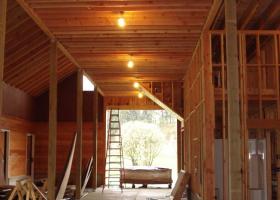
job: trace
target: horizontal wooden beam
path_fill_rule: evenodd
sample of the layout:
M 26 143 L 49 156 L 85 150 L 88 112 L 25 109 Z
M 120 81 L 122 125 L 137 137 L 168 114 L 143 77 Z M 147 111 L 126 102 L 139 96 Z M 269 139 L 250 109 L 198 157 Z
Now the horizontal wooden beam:
M 165 104 L 150 92 L 141 85 L 140 84 L 139 89 L 140 91 L 144 93 L 144 95 L 150 99 L 154 102 L 159 106 L 171 114 L 175 117 L 180 121 L 183 122 L 184 120 L 184 119 L 181 115 L 176 112 L 171 108 L 167 105 Z
M 248 119 L 247 121 L 247 125 L 248 129 L 280 129 L 280 120 L 272 119 Z

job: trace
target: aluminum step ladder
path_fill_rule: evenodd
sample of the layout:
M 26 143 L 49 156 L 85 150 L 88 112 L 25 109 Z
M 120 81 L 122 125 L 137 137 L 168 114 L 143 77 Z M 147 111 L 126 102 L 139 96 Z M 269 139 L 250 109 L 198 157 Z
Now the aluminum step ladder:
M 119 111 L 120 110 L 110 110 L 110 114 L 109 121 L 107 137 L 106 163 L 105 179 L 105 183 L 103 186 L 103 191 L 105 187 L 112 188 L 119 188 L 123 189 L 122 182 L 122 180 L 121 180 L 124 176 L 124 170 L 122 170 L 124 166 L 123 155 L 122 141 L 121 130 Z

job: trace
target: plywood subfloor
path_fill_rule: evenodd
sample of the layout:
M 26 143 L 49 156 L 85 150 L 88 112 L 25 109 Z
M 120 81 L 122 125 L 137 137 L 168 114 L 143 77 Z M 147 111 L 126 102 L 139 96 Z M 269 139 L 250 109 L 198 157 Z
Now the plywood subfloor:
M 98 188 L 96 192 L 89 193 L 84 199 L 85 200 L 147 200 L 147 198 L 152 198 L 169 199 L 165 197 L 167 197 L 171 194 L 171 189 L 124 189 L 122 194 L 120 190 L 107 189 L 106 188 L 102 194 L 102 189 Z

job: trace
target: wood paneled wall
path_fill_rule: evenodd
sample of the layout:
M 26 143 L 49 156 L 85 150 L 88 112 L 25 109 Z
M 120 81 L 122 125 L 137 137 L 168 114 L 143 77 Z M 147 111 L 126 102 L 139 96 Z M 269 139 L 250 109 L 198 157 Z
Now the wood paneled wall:
M 19 176 L 23 176 L 27 174 L 26 166 L 27 160 L 26 152 L 27 138 L 27 134 L 29 133 L 33 133 L 33 128 L 32 123 L 28 122 L 28 121 L 16 118 L 6 117 L 2 117 L 0 120 L 0 128 L 2 129 L 9 130 L 9 136 L 10 140 L 9 145 L 9 159 L 8 172 L 9 170 L 8 178 L 16 177 Z
M 35 128 L 36 135 L 35 152 L 36 150 L 35 159 L 35 178 L 47 178 L 47 164 L 48 132 L 48 123 L 44 122 L 36 123 Z M 57 178 L 59 179 L 62 173 L 67 159 L 68 153 L 71 147 L 70 146 L 76 130 L 76 122 L 58 122 L 57 147 Z M 102 185 L 105 172 L 105 132 L 103 124 L 99 123 L 98 146 L 98 185 Z M 92 155 L 92 122 L 84 122 L 83 127 L 83 165 L 85 168 L 89 159 Z M 75 165 L 73 165 L 71 175 L 71 182 L 75 181 Z
M 34 119 L 34 105 L 35 99 L 29 95 L 20 90 L 9 85 L 5 83 L 3 83 L 3 115 L 7 116 L 11 116 L 23 119 L 30 121 Z

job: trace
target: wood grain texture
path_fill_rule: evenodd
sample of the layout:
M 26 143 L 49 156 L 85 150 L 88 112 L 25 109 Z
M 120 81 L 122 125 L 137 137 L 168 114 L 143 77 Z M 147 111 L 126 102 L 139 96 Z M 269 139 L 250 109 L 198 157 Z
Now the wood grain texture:
M 3 81 L 4 69 L 5 47 L 6 29 L 6 25 L 7 7 L 7 0 L 4 0 L 0 2 L 0 115 L 2 115 L 3 93 Z
M 35 123 L 36 142 L 35 145 L 35 161 L 34 165 L 35 171 L 35 178 L 47 178 L 47 168 L 46 164 L 47 154 L 46 149 L 48 144 L 47 140 L 48 126 L 46 122 Z M 76 124 L 73 120 L 73 122 L 58 122 L 57 147 L 57 162 L 56 166 L 57 172 L 57 176 L 60 177 L 63 171 L 63 168 L 66 162 L 67 153 L 66 149 L 69 149 L 70 144 L 76 130 Z M 98 160 L 100 164 L 97 167 L 97 178 L 98 176 L 97 185 L 99 186 L 103 183 L 105 172 L 105 126 L 103 123 L 99 123 L 98 138 Z M 83 125 L 83 163 L 83 169 L 88 161 L 92 155 L 92 133 L 93 131 L 92 122 L 84 122 Z M 72 169 L 69 184 L 75 184 L 76 169 L 76 165 L 73 165 Z M 74 159 L 76 161 L 76 155 Z
M 82 165 L 83 165 L 82 161 L 83 151 L 82 152 L 83 144 L 83 72 L 80 68 L 77 73 L 77 77 L 76 88 L 77 86 L 76 93 L 76 130 L 77 136 L 76 155 L 76 192 L 75 196 L 77 200 L 81 198 L 82 178 Z
M 57 137 L 57 43 L 55 40 L 51 41 L 50 56 L 50 79 L 49 108 L 49 126 L 48 149 L 48 166 L 48 199 L 55 199 L 56 174 L 56 159 Z
M 26 154 L 26 138 L 28 133 L 32 133 L 33 131 L 33 124 L 28 121 L 17 118 L 11 117 L 1 117 L 0 122 L 0 128 L 2 129 L 9 130 L 10 141 L 9 162 L 8 169 L 9 173 L 8 174 L 8 178 L 27 175 L 26 166 L 27 159 Z

